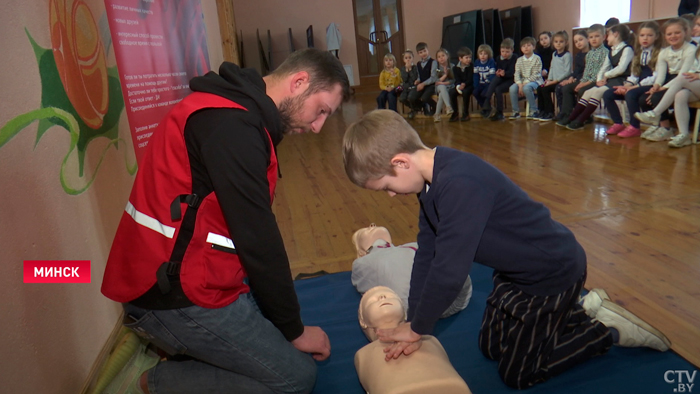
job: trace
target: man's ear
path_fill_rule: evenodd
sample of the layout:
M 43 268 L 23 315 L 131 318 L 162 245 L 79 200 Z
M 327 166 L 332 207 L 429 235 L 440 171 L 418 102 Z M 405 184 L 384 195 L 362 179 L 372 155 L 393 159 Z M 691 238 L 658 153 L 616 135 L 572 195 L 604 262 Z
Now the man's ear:
M 411 159 L 409 154 L 404 153 L 399 153 L 392 158 L 391 161 L 392 166 L 395 167 L 406 169 L 410 168 Z
M 290 90 L 292 94 L 298 93 L 305 91 L 308 85 L 310 77 L 307 71 L 300 71 L 291 75 L 290 82 Z

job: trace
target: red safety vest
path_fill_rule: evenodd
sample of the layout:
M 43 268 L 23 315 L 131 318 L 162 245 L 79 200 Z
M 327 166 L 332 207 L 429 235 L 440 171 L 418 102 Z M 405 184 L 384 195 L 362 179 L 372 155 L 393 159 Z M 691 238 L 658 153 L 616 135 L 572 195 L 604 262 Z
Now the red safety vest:
M 157 283 L 156 273 L 160 265 L 170 260 L 182 221 L 171 218 L 171 204 L 178 196 L 192 194 L 192 182 L 190 164 L 184 136 L 185 123 L 191 114 L 205 108 L 234 108 L 247 110 L 240 105 L 218 95 L 196 92 L 189 95 L 171 110 L 152 135 L 147 153 L 144 157 L 135 181 L 126 209 L 122 216 L 109 256 L 102 285 L 102 294 L 117 302 L 129 302 L 141 296 Z M 180 271 L 181 285 L 186 296 L 197 305 L 208 308 L 224 307 L 235 301 L 241 293 L 249 292 L 249 287 L 242 281 L 247 275 L 235 251 L 235 247 L 220 207 L 216 194 L 212 192 L 202 200 L 197 211 L 194 233 L 184 255 Z M 277 180 L 277 160 L 270 136 L 266 131 L 271 148 L 270 163 L 267 169 L 271 203 Z M 188 205 L 183 201 L 180 205 L 183 213 Z

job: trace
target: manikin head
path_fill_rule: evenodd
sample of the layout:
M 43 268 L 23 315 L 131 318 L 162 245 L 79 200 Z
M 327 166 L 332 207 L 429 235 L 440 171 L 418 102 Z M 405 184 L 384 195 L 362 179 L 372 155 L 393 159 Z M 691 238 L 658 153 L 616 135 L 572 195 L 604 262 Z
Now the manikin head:
M 398 295 L 390 288 L 383 286 L 376 286 L 367 291 L 363 296 L 360 302 L 358 313 L 358 317 L 361 328 L 370 341 L 375 341 L 378 337 L 376 333 L 376 329 L 381 329 L 394 328 L 406 320 L 406 309 Z
M 391 236 L 388 230 L 384 227 L 379 227 L 372 223 L 369 227 L 361 228 L 354 233 L 352 237 L 352 242 L 356 249 L 358 258 L 366 255 L 376 240 L 382 240 L 389 243 L 392 243 Z

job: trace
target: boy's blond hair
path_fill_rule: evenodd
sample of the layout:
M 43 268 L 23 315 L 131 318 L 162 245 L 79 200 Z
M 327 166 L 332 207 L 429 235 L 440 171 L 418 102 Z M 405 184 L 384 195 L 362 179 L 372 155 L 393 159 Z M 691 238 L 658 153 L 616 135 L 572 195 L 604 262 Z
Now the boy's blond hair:
M 520 45 L 521 47 L 527 44 L 529 44 L 533 46 L 533 49 L 536 45 L 537 41 L 534 37 L 532 37 L 529 36 L 522 39 L 521 38 Z
M 421 140 L 418 134 L 406 121 L 401 115 L 391 110 L 375 110 L 366 114 L 359 120 L 349 126 L 345 133 L 343 140 L 343 159 L 346 173 L 351 182 L 363 188 L 369 180 L 378 179 L 388 175 L 397 175 L 391 163 L 392 158 L 401 153 L 411 154 L 419 150 L 428 148 Z
M 489 58 L 489 59 L 493 58 L 493 51 L 490 45 L 486 44 L 483 44 L 479 46 L 477 52 L 477 56 L 482 52 L 486 52 Z

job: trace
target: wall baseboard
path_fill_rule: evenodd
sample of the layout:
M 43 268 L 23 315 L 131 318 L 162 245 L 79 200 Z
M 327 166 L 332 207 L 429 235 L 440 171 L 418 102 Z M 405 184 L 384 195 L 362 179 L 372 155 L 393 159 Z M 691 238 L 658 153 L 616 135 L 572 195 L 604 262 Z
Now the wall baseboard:
M 117 339 L 122 328 L 123 314 L 123 310 L 120 314 L 115 326 L 95 361 L 85 382 L 80 392 L 82 394 L 87 394 L 91 393 L 97 381 L 99 373 L 109 357 L 117 341 Z

